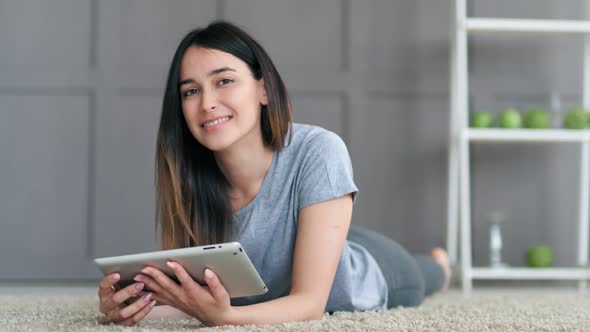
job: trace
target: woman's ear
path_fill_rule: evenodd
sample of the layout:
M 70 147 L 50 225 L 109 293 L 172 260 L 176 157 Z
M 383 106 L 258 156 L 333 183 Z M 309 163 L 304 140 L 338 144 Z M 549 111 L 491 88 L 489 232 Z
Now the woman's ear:
M 268 105 L 268 99 L 265 87 L 264 81 L 265 80 L 261 78 L 258 82 L 258 86 L 260 102 L 263 105 Z

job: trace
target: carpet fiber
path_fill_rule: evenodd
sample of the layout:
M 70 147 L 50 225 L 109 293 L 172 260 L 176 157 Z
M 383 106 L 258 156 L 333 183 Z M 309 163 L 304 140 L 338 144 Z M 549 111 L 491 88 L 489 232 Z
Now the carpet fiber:
M 196 320 L 143 321 L 132 327 L 123 327 L 104 323 L 102 316 L 98 311 L 97 297 L 86 295 L 64 296 L 40 295 L 0 295 L 0 331 L 185 331 L 197 329 L 202 331 L 379 331 L 405 330 L 410 331 L 558 331 L 590 331 L 590 296 L 571 292 L 540 292 L 512 291 L 477 293 L 469 297 L 463 297 L 457 290 L 427 298 L 422 305 L 416 308 L 398 308 L 381 312 L 337 313 L 331 316 L 326 315 L 322 320 L 302 323 L 289 323 L 273 326 L 226 326 L 211 328 L 205 328 Z

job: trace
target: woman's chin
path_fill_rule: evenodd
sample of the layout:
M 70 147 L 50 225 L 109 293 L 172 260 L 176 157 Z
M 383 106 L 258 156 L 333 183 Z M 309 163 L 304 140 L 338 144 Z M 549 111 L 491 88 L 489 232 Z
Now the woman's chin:
M 207 142 L 203 143 L 200 143 L 208 149 L 214 152 L 220 152 L 227 149 L 231 144 L 227 142 L 216 142 L 214 143 Z

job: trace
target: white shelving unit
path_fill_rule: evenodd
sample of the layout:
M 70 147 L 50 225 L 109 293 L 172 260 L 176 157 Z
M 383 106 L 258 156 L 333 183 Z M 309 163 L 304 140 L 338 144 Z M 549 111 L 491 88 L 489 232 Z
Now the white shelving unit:
M 580 171 L 579 213 L 578 224 L 577 255 L 578 266 L 588 266 L 589 206 L 589 189 L 588 185 L 590 166 L 590 130 L 548 129 L 544 130 L 510 129 L 469 129 L 468 94 L 468 35 L 479 33 L 499 33 L 572 34 L 582 34 L 584 38 L 583 105 L 586 110 L 590 109 L 590 21 L 580 21 L 485 18 L 467 17 L 466 0 L 455 0 L 452 21 L 454 25 L 451 31 L 451 62 L 450 119 L 448 193 L 448 211 L 447 246 L 452 264 L 456 265 L 458 261 L 458 249 L 460 249 L 460 266 L 463 292 L 468 295 L 471 291 L 473 279 L 516 280 L 578 280 L 579 290 L 585 290 L 587 281 L 590 277 L 590 269 L 583 267 L 536 269 L 523 267 L 505 267 L 501 268 L 477 267 L 472 266 L 471 225 L 471 210 L 469 148 L 469 143 L 487 141 L 502 143 L 518 142 L 545 143 L 570 142 L 579 145 L 581 154 Z M 586 13 L 590 13 L 590 0 L 588 2 Z

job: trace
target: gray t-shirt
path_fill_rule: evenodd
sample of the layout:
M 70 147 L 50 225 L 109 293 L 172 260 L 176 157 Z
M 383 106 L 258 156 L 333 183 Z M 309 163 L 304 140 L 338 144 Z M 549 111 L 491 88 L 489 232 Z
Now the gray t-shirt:
M 294 247 L 297 234 L 298 213 L 301 208 L 352 193 L 355 200 L 358 190 L 353 180 L 353 171 L 346 145 L 338 135 L 320 127 L 294 123 L 292 142 L 286 141 L 286 145 L 282 152 L 275 151 L 272 163 L 254 200 L 234 214 L 232 227 L 234 239 L 240 242 L 268 287 L 268 292 L 262 295 L 232 299 L 232 305 L 245 305 L 268 301 L 288 295 L 291 287 Z M 358 244 L 347 241 L 340 260 L 325 311 L 383 310 L 387 308 L 388 288 L 385 279 L 375 260 L 365 248 Z

